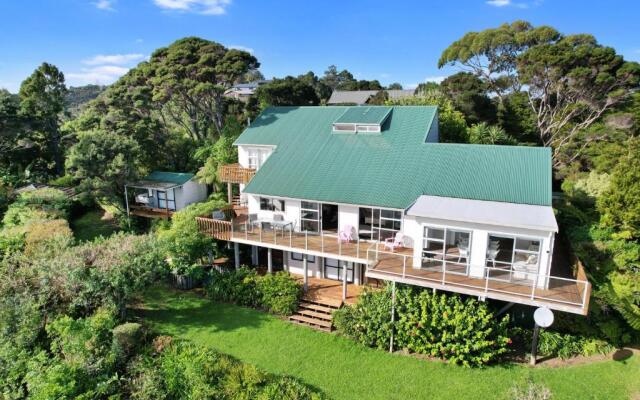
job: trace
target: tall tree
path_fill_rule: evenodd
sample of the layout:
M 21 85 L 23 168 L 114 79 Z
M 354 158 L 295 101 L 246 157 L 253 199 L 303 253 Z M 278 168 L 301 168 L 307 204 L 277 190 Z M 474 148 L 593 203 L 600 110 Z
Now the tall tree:
M 393 82 L 395 83 L 391 83 L 387 88 L 387 89 L 392 90 L 402 90 L 403 88 L 402 84 L 397 82 Z
M 300 78 L 296 78 L 291 76 L 288 76 L 283 79 L 274 79 L 269 83 L 258 87 L 255 94 L 262 109 L 268 106 L 295 106 L 318 105 L 320 101 L 313 87 Z
M 218 137 L 224 125 L 225 104 L 224 91 L 250 71 L 260 67 L 257 59 L 248 52 L 235 49 L 228 49 L 218 43 L 194 37 L 188 37 L 177 41 L 167 47 L 156 50 L 143 68 L 151 86 L 154 100 L 162 106 L 162 111 L 167 117 L 180 126 L 196 140 L 201 141 L 208 137 Z
M 60 176 L 63 172 L 63 154 L 61 146 L 61 138 L 60 127 L 61 115 L 64 109 L 67 90 L 63 73 L 53 65 L 43 62 L 22 84 L 19 92 L 21 113 L 28 119 L 31 131 L 35 133 L 39 141 L 43 142 L 49 153 L 48 157 L 52 162 L 55 173 Z
M 627 62 L 612 48 L 600 45 L 592 35 L 579 35 L 563 36 L 553 28 L 545 26 L 535 28 L 527 22 L 518 21 L 480 32 L 470 32 L 447 48 L 440 58 L 439 65 L 456 64 L 471 71 L 483 80 L 502 102 L 509 93 L 523 91 L 527 93 L 529 105 L 535 116 L 537 133 L 541 144 L 553 148 L 554 167 L 558 167 L 579 157 L 583 149 L 596 137 L 585 135 L 588 128 L 602 117 L 605 112 L 621 102 L 637 89 L 640 78 L 640 64 L 633 62 Z M 571 157 L 561 157 L 569 148 L 571 152 Z
M 440 85 L 444 94 L 453 101 L 455 107 L 465 115 L 465 118 L 469 124 L 474 124 L 482 122 L 491 123 L 495 122 L 496 118 L 496 107 L 487 94 L 487 88 L 485 83 L 479 78 L 473 74 L 468 72 L 459 72 L 448 77 L 442 81 Z

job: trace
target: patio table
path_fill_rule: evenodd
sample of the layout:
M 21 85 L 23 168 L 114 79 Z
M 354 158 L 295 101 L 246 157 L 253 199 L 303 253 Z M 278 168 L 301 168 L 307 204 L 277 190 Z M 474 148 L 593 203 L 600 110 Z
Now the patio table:
M 293 224 L 292 221 L 288 221 L 284 220 L 281 221 L 272 219 L 264 218 L 256 221 L 260 226 L 262 229 L 265 224 L 269 224 L 277 233 L 277 229 L 280 229 L 282 233 L 283 238 L 284 236 L 284 232 L 286 227 L 289 227 L 290 232 L 293 228 Z

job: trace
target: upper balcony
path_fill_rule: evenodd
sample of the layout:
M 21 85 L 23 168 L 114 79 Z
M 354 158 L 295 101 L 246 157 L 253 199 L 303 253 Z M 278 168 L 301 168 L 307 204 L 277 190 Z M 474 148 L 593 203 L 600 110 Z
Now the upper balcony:
M 237 163 L 233 164 L 229 164 L 220 166 L 218 170 L 218 176 L 221 181 L 226 183 L 245 184 L 249 182 L 252 179 L 256 172 L 256 169 L 243 167 L 240 164 Z

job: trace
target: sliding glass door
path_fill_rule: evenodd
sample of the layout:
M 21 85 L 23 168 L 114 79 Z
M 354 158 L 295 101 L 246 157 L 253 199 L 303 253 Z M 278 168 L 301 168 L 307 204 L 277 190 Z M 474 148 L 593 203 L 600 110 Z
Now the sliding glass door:
M 469 273 L 471 241 L 471 232 L 463 230 L 444 227 L 424 226 L 423 236 L 422 267 L 428 269 L 440 272 L 444 270 L 448 273 L 455 273 L 465 275 Z
M 301 213 L 300 217 L 301 221 L 301 231 L 306 231 L 311 232 L 318 233 L 320 228 L 320 212 L 319 203 L 314 202 L 302 201 L 301 204 Z
M 491 278 L 508 281 L 534 281 L 539 272 L 541 239 L 497 234 L 490 234 L 486 254 L 486 266 L 489 267 Z
M 361 239 L 370 240 L 378 240 L 383 241 L 387 238 L 394 237 L 396 232 L 401 231 L 402 221 L 402 212 L 394 210 L 385 209 L 360 207 L 359 210 L 359 223 L 358 232 Z
M 176 210 L 175 200 L 173 190 L 166 191 L 168 192 L 162 191 L 157 191 L 158 208 L 167 209 L 174 211 Z

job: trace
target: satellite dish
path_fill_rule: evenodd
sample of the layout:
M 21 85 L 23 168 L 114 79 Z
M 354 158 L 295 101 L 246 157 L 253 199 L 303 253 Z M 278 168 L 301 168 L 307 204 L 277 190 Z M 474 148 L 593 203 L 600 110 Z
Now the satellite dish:
M 547 327 L 551 326 L 554 321 L 554 314 L 549 308 L 545 307 L 538 307 L 534 313 L 534 320 L 537 325 L 543 328 L 547 328 Z

